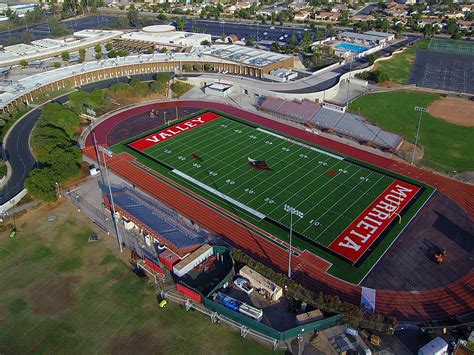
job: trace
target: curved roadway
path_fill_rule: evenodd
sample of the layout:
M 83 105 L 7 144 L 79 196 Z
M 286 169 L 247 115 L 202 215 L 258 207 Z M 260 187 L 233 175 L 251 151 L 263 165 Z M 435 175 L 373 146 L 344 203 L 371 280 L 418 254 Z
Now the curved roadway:
M 0 191 L 0 205 L 1 205 L 13 198 L 24 189 L 24 183 L 29 173 L 36 166 L 36 161 L 30 149 L 29 140 L 31 133 L 41 114 L 41 106 L 30 111 L 12 127 L 7 137 L 7 142 L 4 148 L 7 158 L 11 168 L 11 175 L 2 187 Z M 67 101 L 68 94 L 53 100 L 63 103 Z

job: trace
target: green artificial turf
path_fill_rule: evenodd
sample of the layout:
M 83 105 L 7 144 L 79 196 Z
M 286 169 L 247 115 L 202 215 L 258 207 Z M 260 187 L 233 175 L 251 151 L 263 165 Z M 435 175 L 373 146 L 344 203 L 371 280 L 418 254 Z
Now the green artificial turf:
M 467 127 L 453 124 L 434 117 L 427 113 L 423 113 L 420 129 L 420 137 L 419 144 L 424 148 L 424 157 L 421 164 L 449 173 L 470 170 L 474 169 L 474 154 L 472 154 L 472 142 L 474 142 L 474 127 Z M 427 107 L 440 97 L 433 94 L 413 92 L 390 92 L 365 95 L 353 101 L 348 108 L 352 111 L 365 116 L 368 120 L 377 124 L 389 131 L 400 134 L 408 141 L 414 142 L 421 112 L 415 111 L 415 106 Z
M 334 275 L 355 283 L 360 282 L 375 263 L 395 239 L 409 220 L 429 197 L 432 190 L 427 187 L 404 215 L 403 223 L 395 226 L 376 244 L 367 259 L 356 267 L 328 251 L 326 247 L 340 235 L 395 179 L 403 177 L 388 174 L 369 165 L 340 156 L 333 156 L 326 150 L 294 141 L 288 141 L 287 137 L 234 118 L 224 116 L 197 128 L 173 137 L 139 153 L 126 146 L 141 137 L 147 136 L 150 131 L 111 147 L 117 153 L 125 151 L 137 157 L 138 162 L 158 173 L 153 175 L 161 180 L 163 175 L 198 194 L 281 239 L 287 241 L 291 215 L 285 210 L 285 205 L 295 208 L 303 213 L 302 217 L 293 216 L 293 229 L 298 236 L 292 243 L 301 250 L 308 249 L 333 264 L 329 271 Z M 259 170 L 249 166 L 248 157 L 265 161 L 272 170 Z M 262 220 L 254 211 L 268 217 Z M 239 218 L 235 218 L 236 223 L 242 223 Z

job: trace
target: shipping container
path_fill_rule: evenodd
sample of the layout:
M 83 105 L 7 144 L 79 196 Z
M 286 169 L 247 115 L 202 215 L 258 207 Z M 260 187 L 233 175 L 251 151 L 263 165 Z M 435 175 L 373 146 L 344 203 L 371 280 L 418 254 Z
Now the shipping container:
M 178 283 L 176 286 L 177 291 L 188 297 L 190 299 L 196 302 L 200 303 L 202 302 L 201 295 L 198 293 L 181 284 Z
M 151 260 L 147 258 L 145 258 L 145 262 L 147 266 L 148 266 L 154 271 L 157 273 L 162 274 L 164 274 L 164 270 L 159 266 L 156 264 Z
M 171 250 L 167 249 L 159 255 L 159 259 L 161 262 L 168 270 L 173 271 L 173 269 L 174 265 L 180 261 L 180 258 L 174 253 Z

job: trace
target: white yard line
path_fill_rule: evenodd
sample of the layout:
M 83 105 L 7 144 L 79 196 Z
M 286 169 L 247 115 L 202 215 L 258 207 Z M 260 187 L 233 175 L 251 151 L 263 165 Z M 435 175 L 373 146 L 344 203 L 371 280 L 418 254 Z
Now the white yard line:
M 298 144 L 314 151 L 316 151 L 321 154 L 327 155 L 335 159 L 341 160 L 345 159 L 343 157 L 333 154 L 323 150 L 321 150 L 309 145 L 307 145 L 296 140 L 291 139 L 287 137 L 279 135 L 279 134 L 272 132 L 259 128 L 257 128 L 257 130 L 284 140 L 290 142 L 294 144 Z
M 318 238 L 321 235 L 335 223 L 343 216 L 344 216 L 347 211 L 356 203 L 363 197 L 367 195 L 364 193 L 365 194 L 361 194 L 349 207 L 345 209 L 343 213 L 339 213 L 339 217 L 337 218 L 322 231 L 318 234 Z M 362 180 L 357 185 L 337 201 L 334 205 L 337 205 L 342 199 L 346 198 L 349 193 L 351 193 L 354 188 L 364 182 L 366 181 Z M 375 186 L 381 179 L 381 178 L 373 185 Z M 371 204 L 373 202 L 372 200 Z M 309 228 L 308 226 L 307 230 Z
M 178 170 L 174 169 L 173 168 L 172 172 L 190 181 L 200 187 L 210 192 L 231 203 L 248 212 L 253 214 L 261 219 L 263 219 L 267 216 L 241 203 L 236 200 L 205 184 L 185 174 Z

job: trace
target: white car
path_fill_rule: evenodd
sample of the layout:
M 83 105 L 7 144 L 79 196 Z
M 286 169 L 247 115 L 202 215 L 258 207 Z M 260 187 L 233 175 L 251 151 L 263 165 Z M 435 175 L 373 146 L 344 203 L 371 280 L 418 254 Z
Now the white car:
M 269 28 L 272 30 L 274 30 L 276 28 L 273 26 Z
M 268 35 L 268 32 L 264 32 L 263 35 L 266 36 Z
M 237 287 L 248 295 L 250 295 L 253 291 L 254 290 L 253 288 L 248 281 L 242 278 L 237 278 L 234 282 L 234 283 Z

